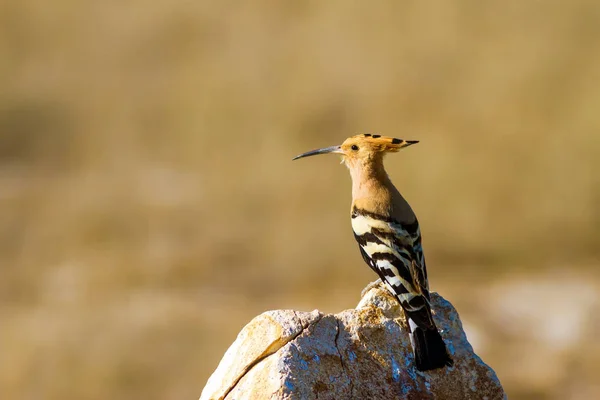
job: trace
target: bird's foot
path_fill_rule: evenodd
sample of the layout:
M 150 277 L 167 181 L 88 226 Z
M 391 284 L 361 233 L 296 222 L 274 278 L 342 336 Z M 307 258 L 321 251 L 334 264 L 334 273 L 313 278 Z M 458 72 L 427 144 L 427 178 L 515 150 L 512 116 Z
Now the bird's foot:
M 361 298 L 365 296 L 370 290 L 379 286 L 382 284 L 382 280 L 380 279 L 377 280 L 368 284 L 361 292 Z

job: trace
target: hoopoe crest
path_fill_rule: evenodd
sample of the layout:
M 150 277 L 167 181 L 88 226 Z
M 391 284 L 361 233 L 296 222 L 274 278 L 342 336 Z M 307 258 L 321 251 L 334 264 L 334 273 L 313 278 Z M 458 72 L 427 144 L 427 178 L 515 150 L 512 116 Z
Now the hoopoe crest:
M 424 371 L 453 365 L 442 338 L 437 329 L 432 316 L 426 267 L 421 241 L 421 234 L 418 222 L 414 212 L 390 180 L 383 166 L 383 156 L 387 153 L 395 152 L 418 142 L 372 134 L 363 134 L 349 137 L 340 145 L 314 150 L 297 156 L 293 160 L 314 155 L 332 153 L 341 154 L 343 163 L 348 167 L 352 180 L 352 196 L 351 219 L 353 232 L 364 260 L 401 304 L 407 319 L 416 366 L 420 370 Z

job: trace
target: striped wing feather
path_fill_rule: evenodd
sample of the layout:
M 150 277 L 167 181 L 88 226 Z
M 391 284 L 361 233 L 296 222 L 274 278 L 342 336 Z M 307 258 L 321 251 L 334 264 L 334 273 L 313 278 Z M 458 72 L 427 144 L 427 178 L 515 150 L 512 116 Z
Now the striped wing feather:
M 420 231 L 417 222 L 410 225 L 404 225 L 387 218 L 372 214 L 355 210 L 352 215 L 352 227 L 362 255 L 366 263 L 375 271 L 390 290 L 398 299 L 404 309 L 419 327 L 430 330 L 434 325 L 431 315 L 429 301 L 429 294 L 425 262 L 421 245 Z

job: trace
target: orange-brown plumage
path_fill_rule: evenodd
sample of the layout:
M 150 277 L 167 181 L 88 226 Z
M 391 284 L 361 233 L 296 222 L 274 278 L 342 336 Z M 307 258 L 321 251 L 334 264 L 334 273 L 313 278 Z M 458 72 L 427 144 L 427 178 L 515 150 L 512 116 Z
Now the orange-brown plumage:
M 409 141 L 383 136 L 366 134 L 354 136 L 346 140 L 341 146 L 344 151 L 343 159 L 350 172 L 353 184 L 352 191 L 352 209 L 356 206 L 365 210 L 391 217 L 402 222 L 412 223 L 416 218 L 411 208 L 392 183 L 384 168 L 383 161 L 384 155 L 389 152 L 396 152 L 403 148 L 415 143 L 417 141 Z M 352 150 L 352 146 L 358 146 L 358 151 Z

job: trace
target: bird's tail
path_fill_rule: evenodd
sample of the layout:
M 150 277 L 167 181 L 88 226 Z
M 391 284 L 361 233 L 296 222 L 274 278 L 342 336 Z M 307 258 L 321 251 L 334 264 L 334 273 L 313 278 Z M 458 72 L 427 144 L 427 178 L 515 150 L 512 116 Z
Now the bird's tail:
M 441 336 L 435 326 L 431 329 L 424 329 L 417 326 L 412 319 L 408 318 L 412 345 L 417 369 L 421 371 L 426 371 L 453 365 L 453 361 L 448 353 L 444 342 Z

